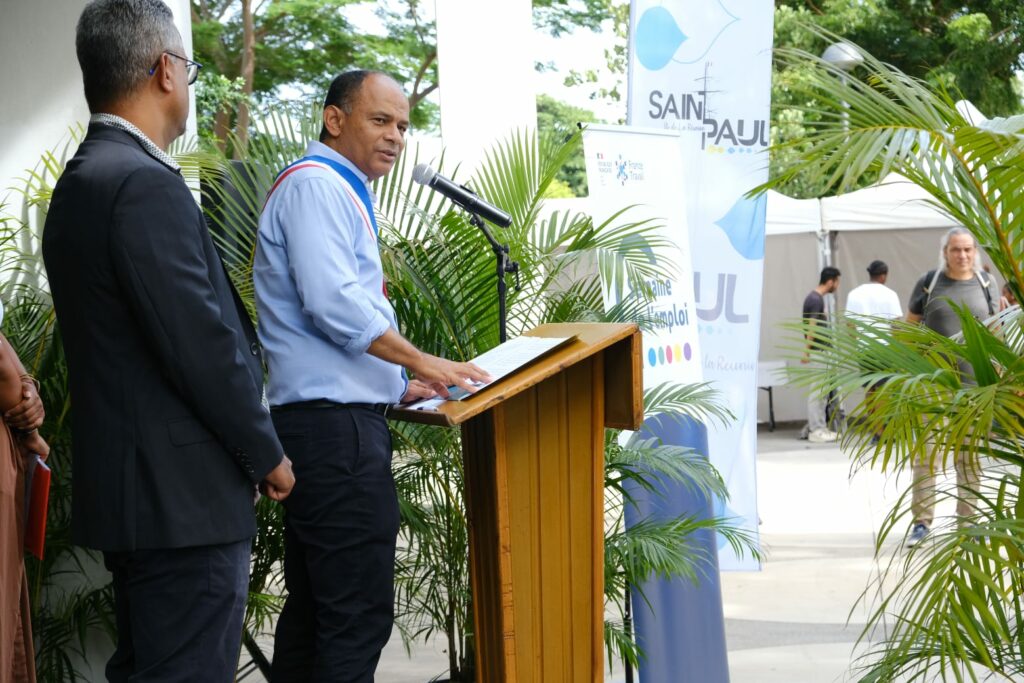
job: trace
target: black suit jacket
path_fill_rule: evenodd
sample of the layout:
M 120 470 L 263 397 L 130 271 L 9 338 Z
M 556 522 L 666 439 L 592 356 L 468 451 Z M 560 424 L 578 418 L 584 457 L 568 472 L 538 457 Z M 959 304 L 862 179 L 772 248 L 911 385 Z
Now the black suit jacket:
M 107 125 L 91 124 L 86 137 L 55 187 L 43 234 L 43 254 L 69 369 L 72 400 L 73 464 L 72 538 L 78 544 L 107 551 L 196 546 L 238 541 L 256 534 L 252 487 L 281 461 L 282 450 L 261 400 L 263 374 L 257 337 L 226 275 L 195 200 L 180 175 L 154 158 L 129 134 Z

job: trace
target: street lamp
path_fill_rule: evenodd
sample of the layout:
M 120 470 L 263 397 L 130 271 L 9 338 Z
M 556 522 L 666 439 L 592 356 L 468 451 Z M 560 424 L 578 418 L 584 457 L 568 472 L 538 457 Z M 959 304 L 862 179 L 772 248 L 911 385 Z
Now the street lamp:
M 822 60 L 840 70 L 840 81 L 845 86 L 847 81 L 846 74 L 865 60 L 857 48 L 849 43 L 840 41 L 829 45 L 820 56 Z M 849 106 L 844 99 L 841 103 L 843 110 L 842 118 L 844 131 L 848 130 L 849 124 L 848 110 Z
M 822 60 L 840 70 L 840 81 L 845 87 L 847 80 L 846 73 L 863 63 L 864 59 L 859 50 L 849 42 L 841 41 L 829 45 L 820 56 Z M 819 261 L 823 266 L 832 264 L 832 252 L 831 235 L 826 233 L 819 235 Z M 849 106 L 845 99 L 841 101 L 842 109 L 842 122 L 844 133 L 849 130 Z M 826 301 L 826 306 L 829 312 L 829 320 L 835 320 L 835 297 L 831 294 Z
M 846 42 L 837 42 L 828 46 L 824 51 L 821 56 L 824 61 L 836 67 L 845 72 L 849 71 L 864 61 L 863 57 L 856 47 Z

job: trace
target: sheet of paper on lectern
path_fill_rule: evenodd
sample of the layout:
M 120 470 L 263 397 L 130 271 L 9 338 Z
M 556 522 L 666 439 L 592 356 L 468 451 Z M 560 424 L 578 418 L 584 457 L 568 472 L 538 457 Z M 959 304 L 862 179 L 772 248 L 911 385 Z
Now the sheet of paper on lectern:
M 491 374 L 492 382 L 478 384 L 478 388 L 482 388 L 503 378 L 574 339 L 576 337 L 543 337 L 522 336 L 509 340 L 469 361 Z M 446 400 L 461 400 L 473 394 L 464 389 L 455 387 L 449 387 L 450 395 L 448 399 L 439 398 L 425 399 L 402 407 L 418 410 L 434 410 Z

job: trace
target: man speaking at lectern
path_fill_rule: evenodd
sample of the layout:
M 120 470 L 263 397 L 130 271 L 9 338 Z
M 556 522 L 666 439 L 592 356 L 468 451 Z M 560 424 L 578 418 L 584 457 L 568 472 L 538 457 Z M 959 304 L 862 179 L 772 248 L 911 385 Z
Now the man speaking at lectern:
M 473 382 L 489 379 L 483 371 L 470 363 L 457 363 L 423 353 L 400 335 L 384 282 L 370 182 L 388 174 L 402 150 L 409 117 L 408 100 L 399 85 L 384 73 L 352 70 L 335 78 L 326 94 L 320 140 L 310 142 L 305 155 L 282 172 L 270 192 L 259 225 L 254 271 L 260 337 L 265 347 L 270 372 L 269 395 L 276 432 L 293 461 L 297 484 L 286 504 L 284 569 L 288 595 L 276 629 L 272 679 L 277 683 L 296 681 L 372 682 L 379 655 L 392 629 L 394 560 L 399 514 L 391 467 L 391 441 L 386 419 L 389 404 L 446 393 L 449 385 L 473 391 Z M 408 368 L 417 379 L 408 380 L 403 368 Z

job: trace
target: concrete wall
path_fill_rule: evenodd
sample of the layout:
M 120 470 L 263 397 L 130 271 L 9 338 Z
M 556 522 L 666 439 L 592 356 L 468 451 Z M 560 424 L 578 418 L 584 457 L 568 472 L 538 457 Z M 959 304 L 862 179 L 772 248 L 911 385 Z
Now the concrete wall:
M 1 0 L 0 5 L 0 143 L 0 204 L 6 200 L 17 216 L 21 205 L 19 195 L 8 190 L 25 175 L 25 169 L 37 169 L 41 154 L 67 141 L 69 128 L 76 124 L 86 125 L 89 114 L 82 91 L 81 74 L 75 53 L 74 40 L 77 20 L 87 0 Z M 187 55 L 192 53 L 189 0 L 164 0 L 174 13 Z M 194 104 L 186 135 L 195 136 Z

